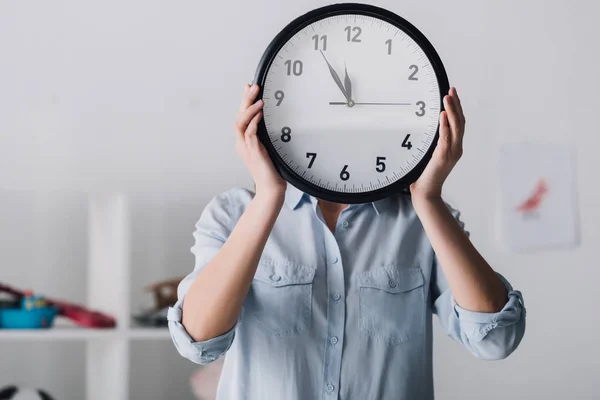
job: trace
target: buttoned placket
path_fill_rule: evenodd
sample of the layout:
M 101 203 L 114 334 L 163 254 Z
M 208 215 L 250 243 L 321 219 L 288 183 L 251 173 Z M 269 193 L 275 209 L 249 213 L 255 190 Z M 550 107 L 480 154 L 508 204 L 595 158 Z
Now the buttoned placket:
M 327 282 L 328 298 L 327 321 L 327 334 L 325 347 L 324 372 L 324 391 L 323 400 L 339 399 L 339 388 L 341 373 L 341 365 L 346 311 L 345 307 L 345 286 L 343 262 L 336 235 L 343 235 L 345 230 L 351 224 L 344 218 L 348 217 L 345 209 L 340 215 L 336 227 L 335 234 L 330 231 L 326 224 L 322 220 L 325 233 L 325 245 L 327 257 Z

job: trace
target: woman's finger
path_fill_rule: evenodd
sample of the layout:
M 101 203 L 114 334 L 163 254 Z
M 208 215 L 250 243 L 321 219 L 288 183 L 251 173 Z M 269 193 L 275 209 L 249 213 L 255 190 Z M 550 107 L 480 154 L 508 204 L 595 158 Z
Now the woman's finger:
M 453 102 L 450 95 L 444 97 L 444 103 L 447 114 L 448 119 L 451 130 L 450 134 L 451 134 L 453 140 L 454 140 L 454 136 L 459 134 L 460 124 L 456 110 Z
M 237 121 L 237 127 L 240 131 L 245 132 L 250 122 L 257 114 L 262 108 L 264 104 L 263 100 L 259 100 L 250 106 L 239 114 Z
M 241 102 L 239 111 L 242 113 L 253 104 L 255 99 L 256 99 L 258 92 L 258 85 L 254 84 L 255 85 L 248 85 L 248 83 L 245 87 L 244 93 L 242 97 L 242 101 Z
M 259 111 L 251 120 L 245 133 L 245 138 L 249 148 L 253 150 L 258 150 L 258 141 L 257 136 L 258 124 L 262 116 L 262 112 Z
M 464 125 L 465 120 L 464 113 L 460 99 L 457 92 L 456 88 L 453 87 L 450 91 L 451 96 L 460 121 Z

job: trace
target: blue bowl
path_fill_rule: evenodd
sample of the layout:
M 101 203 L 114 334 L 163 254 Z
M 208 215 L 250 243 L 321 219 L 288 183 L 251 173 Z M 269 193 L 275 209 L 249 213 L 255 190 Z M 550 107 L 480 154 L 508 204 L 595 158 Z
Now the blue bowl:
M 36 329 L 51 328 L 58 310 L 53 307 L 46 307 L 44 308 L 38 308 L 30 310 L 16 309 L 0 309 L 0 328 L 11 329 Z

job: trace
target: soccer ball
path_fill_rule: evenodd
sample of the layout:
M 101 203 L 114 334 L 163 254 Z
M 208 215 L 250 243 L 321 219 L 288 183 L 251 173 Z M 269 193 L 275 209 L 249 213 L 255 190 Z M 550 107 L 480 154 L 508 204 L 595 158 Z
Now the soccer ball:
M 8 386 L 0 389 L 0 400 L 54 400 L 49 394 L 42 390 L 36 389 L 20 388 L 16 386 Z

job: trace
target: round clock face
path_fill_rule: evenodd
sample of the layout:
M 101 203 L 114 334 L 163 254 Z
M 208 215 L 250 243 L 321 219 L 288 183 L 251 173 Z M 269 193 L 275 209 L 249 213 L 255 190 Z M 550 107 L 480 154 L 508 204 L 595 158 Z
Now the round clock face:
M 418 30 L 396 15 L 373 6 L 342 4 L 318 9 L 294 21 L 277 36 L 263 56 L 256 76 L 265 105 L 259 135 L 275 164 L 286 179 L 301 190 L 322 199 L 345 203 L 358 203 L 376 200 L 406 189 L 421 173 L 430 157 L 436 142 L 443 95 L 448 91 L 447 77 L 441 62 L 434 49 Z

